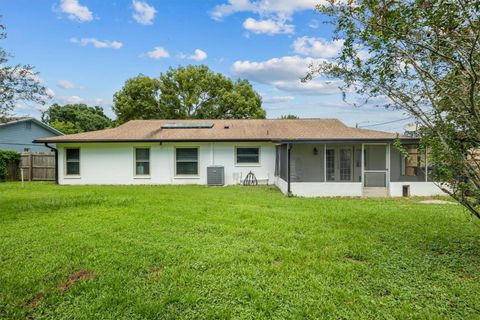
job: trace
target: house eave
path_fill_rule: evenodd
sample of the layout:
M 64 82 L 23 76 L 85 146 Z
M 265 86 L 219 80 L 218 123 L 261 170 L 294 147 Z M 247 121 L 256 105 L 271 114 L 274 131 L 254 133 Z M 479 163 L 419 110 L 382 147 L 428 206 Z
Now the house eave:
M 51 139 L 45 140 L 39 139 L 32 142 L 37 143 L 126 143 L 130 142 L 141 143 L 156 143 L 179 142 L 272 142 L 272 139 L 100 139 L 78 139 L 64 140 L 66 139 L 59 140 L 55 140 Z
M 356 143 L 391 143 L 396 142 L 397 138 L 380 138 L 382 139 L 374 138 L 367 138 L 351 139 L 345 138 L 347 139 L 297 139 L 281 140 L 273 141 L 280 144 L 303 144 L 320 143 L 335 144 Z M 417 138 L 398 138 L 402 142 L 406 143 L 411 142 L 415 143 L 420 140 Z

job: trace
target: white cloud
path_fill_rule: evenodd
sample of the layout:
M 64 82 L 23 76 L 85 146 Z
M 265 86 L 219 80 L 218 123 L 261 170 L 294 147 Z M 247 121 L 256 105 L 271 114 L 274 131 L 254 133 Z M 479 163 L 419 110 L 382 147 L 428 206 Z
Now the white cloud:
M 304 83 L 300 81 L 280 82 L 276 83 L 276 87 L 280 90 L 291 92 L 299 94 L 310 95 L 322 95 L 337 94 L 341 92 L 339 88 L 344 82 L 338 80 L 334 81 L 328 80 L 321 80 L 315 79 Z
M 61 97 L 56 97 L 55 100 L 57 103 L 64 104 L 72 104 L 83 103 L 88 105 L 99 106 L 107 104 L 102 98 L 88 98 L 86 99 L 82 97 L 78 96 L 59 96 Z
M 211 17 L 216 20 L 220 20 L 225 17 L 240 12 L 252 12 L 263 16 L 270 15 L 275 15 L 281 17 L 291 17 L 292 14 L 298 11 L 309 10 L 313 10 L 317 4 L 326 4 L 327 0 L 260 0 L 256 1 L 244 0 L 230 0 L 225 4 L 218 5 L 211 11 Z
M 60 11 L 67 14 L 69 19 L 74 20 L 80 22 L 84 22 L 93 20 L 93 15 L 87 6 L 81 5 L 78 0 L 61 0 L 60 5 Z
M 74 95 L 72 96 L 60 96 L 56 98 L 56 100 L 62 103 L 67 104 L 75 104 L 82 103 L 85 101 L 82 97 Z
M 292 96 L 269 96 L 265 97 L 262 97 L 263 103 L 270 104 L 285 103 L 294 100 L 294 97 Z
M 327 60 L 323 59 L 317 59 L 309 57 L 289 56 L 279 58 L 275 58 L 265 61 L 260 62 L 242 61 L 235 61 L 231 68 L 231 73 L 235 76 L 264 84 L 268 84 L 272 85 L 279 90 L 301 94 L 320 95 L 332 94 L 341 92 L 338 88 L 342 83 L 338 81 L 329 81 L 316 79 L 303 83 L 299 80 L 307 74 L 310 65 L 318 64 Z
M 286 24 L 286 19 L 271 19 L 257 20 L 253 18 L 247 18 L 243 24 L 244 29 L 245 29 L 256 34 L 266 34 L 270 35 L 279 34 L 290 34 L 294 32 L 294 25 L 290 24 Z
M 189 57 L 191 59 L 197 61 L 202 61 L 206 59 L 208 55 L 207 54 L 206 52 L 200 49 L 196 49 L 194 52 L 194 54 Z
M 147 56 L 152 59 L 168 58 L 170 56 L 167 50 L 166 50 L 162 47 L 155 47 L 154 50 L 147 52 Z
M 66 80 L 60 80 L 57 85 L 59 87 L 63 89 L 74 89 L 76 87 L 74 83 L 70 81 Z
M 149 25 L 153 24 L 154 19 L 157 12 L 155 8 L 144 1 L 132 0 L 132 3 L 134 11 L 135 11 L 132 16 L 139 23 L 145 25 Z
M 318 20 L 314 19 L 313 20 L 312 19 L 308 25 L 310 28 L 314 29 L 318 29 L 320 26 L 320 22 Z
M 337 56 L 340 52 L 343 47 L 344 40 L 340 39 L 336 40 L 328 41 L 322 38 L 317 38 L 304 36 L 296 39 L 293 44 L 293 46 L 295 53 L 305 55 L 318 57 L 323 58 L 332 58 Z
M 309 65 L 313 63 L 326 61 L 322 59 L 306 58 L 295 56 L 286 56 L 279 58 L 273 58 L 269 60 L 260 62 L 242 61 L 236 61 L 232 66 L 231 70 L 234 75 L 239 76 L 261 83 L 266 83 L 268 84 L 277 81 L 293 81 L 304 77 L 308 70 Z
M 217 20 L 221 20 L 225 17 L 240 12 L 248 12 L 259 15 L 259 19 L 249 18 L 244 21 L 243 26 L 246 30 L 250 31 L 256 34 L 262 33 L 271 35 L 278 34 L 293 34 L 295 25 L 286 23 L 292 21 L 295 12 L 307 10 L 314 10 L 316 5 L 321 4 L 327 4 L 329 0 L 228 0 L 228 2 L 215 6 L 210 13 L 212 19 Z
M 183 53 L 179 53 L 178 55 L 178 58 L 183 59 L 189 59 L 197 61 L 201 61 L 205 60 L 208 56 L 206 52 L 200 49 L 195 49 L 194 54 L 188 55 Z
M 95 39 L 97 38 L 83 38 L 79 39 L 75 38 L 71 38 L 70 41 L 72 43 L 78 44 L 82 46 L 86 46 L 90 44 L 94 46 L 96 48 L 103 48 L 120 49 L 123 45 L 123 43 L 118 41 L 100 40 Z
M 51 99 L 52 98 L 55 96 L 55 92 L 50 88 L 47 87 L 46 90 L 47 97 Z
M 317 38 L 304 36 L 296 39 L 292 45 L 295 53 L 307 56 L 310 56 L 322 58 L 333 58 L 338 56 L 343 48 L 344 40 L 342 39 L 338 39 L 329 41 L 323 38 Z M 358 50 L 357 55 L 360 60 L 365 60 L 371 57 L 371 54 L 366 50 L 359 46 L 354 47 Z

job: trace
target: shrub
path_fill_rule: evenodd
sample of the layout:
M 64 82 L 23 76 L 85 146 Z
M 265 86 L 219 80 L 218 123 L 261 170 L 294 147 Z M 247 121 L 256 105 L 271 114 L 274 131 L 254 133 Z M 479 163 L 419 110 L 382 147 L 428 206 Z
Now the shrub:
M 15 151 L 5 150 L 0 150 L 0 181 L 4 181 L 6 179 L 8 172 L 7 170 L 9 162 L 14 161 L 18 163 L 20 160 L 20 155 L 19 153 Z

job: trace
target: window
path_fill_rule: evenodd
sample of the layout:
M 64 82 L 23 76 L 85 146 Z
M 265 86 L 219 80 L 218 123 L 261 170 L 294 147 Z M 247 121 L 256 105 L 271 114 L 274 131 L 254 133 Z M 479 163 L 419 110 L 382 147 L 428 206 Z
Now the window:
M 150 149 L 148 148 L 135 148 L 135 175 L 149 175 L 150 173 Z
M 66 149 L 66 174 L 69 175 L 80 175 L 80 149 L 76 148 L 68 148 L 70 149 Z
M 198 175 L 198 148 L 176 148 L 176 175 Z
M 237 147 L 236 150 L 236 163 L 240 164 L 247 163 L 254 164 L 258 164 L 259 162 L 259 148 L 255 147 Z

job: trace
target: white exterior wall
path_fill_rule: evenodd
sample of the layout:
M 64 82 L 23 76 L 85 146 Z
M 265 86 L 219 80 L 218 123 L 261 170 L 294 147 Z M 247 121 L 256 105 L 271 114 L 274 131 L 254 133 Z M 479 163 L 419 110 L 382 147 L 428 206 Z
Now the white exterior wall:
M 291 192 L 295 195 L 305 197 L 361 197 L 363 194 L 363 190 L 362 183 L 345 182 L 341 183 L 323 182 L 314 182 L 300 183 L 296 182 L 291 184 Z
M 363 194 L 363 190 L 362 183 L 338 183 L 326 182 L 328 183 L 320 182 L 291 182 L 290 187 L 292 194 L 296 196 L 307 197 L 361 197 Z M 275 181 L 275 185 L 280 189 L 282 193 L 287 194 L 288 190 L 288 186 L 287 182 L 279 177 L 276 177 Z
M 275 183 L 283 193 L 287 193 L 287 182 L 279 177 L 274 177 L 275 161 L 275 147 L 274 143 L 220 142 L 204 142 L 200 143 L 98 143 L 58 144 L 59 184 L 107 184 L 111 185 L 146 184 L 207 184 L 206 167 L 210 165 L 222 165 L 225 169 L 225 185 L 237 184 L 251 171 L 256 175 L 257 179 L 271 184 Z M 293 195 L 307 197 L 359 197 L 363 195 L 362 183 L 302 182 L 291 182 L 291 190 Z M 199 176 L 175 176 L 175 147 L 199 147 Z M 433 182 L 389 182 L 389 195 L 395 197 L 402 197 L 402 185 L 410 185 L 410 196 L 422 196 L 445 195 Z M 134 147 L 150 147 L 150 173 L 149 177 L 135 176 L 134 157 Z M 235 146 L 260 147 L 260 163 L 256 165 L 235 164 Z M 80 148 L 80 176 L 65 176 L 65 147 Z
M 275 177 L 275 185 L 279 188 L 282 193 L 287 194 L 288 192 L 288 185 L 286 181 L 279 177 Z
M 295 182 L 291 182 L 291 191 L 293 195 L 304 197 L 359 197 L 363 196 L 363 188 L 362 183 L 328 183 Z M 402 197 L 402 189 L 403 185 L 410 185 L 410 196 L 426 196 L 447 195 L 432 182 L 390 182 L 389 191 L 389 195 L 392 197 Z M 282 193 L 287 194 L 288 187 L 287 182 L 277 176 L 275 180 L 275 185 L 279 188 Z
M 447 195 L 441 189 L 432 182 L 390 182 L 390 186 L 389 190 L 390 192 L 390 196 L 395 197 L 403 197 L 402 187 L 405 185 L 410 185 L 410 196 L 426 196 Z
M 251 171 L 256 175 L 257 179 L 274 184 L 275 147 L 273 143 L 263 143 L 204 142 L 200 143 L 96 143 L 58 144 L 59 184 L 181 184 L 207 184 L 206 167 L 210 165 L 221 165 L 225 167 L 225 184 L 236 184 Z M 198 166 L 199 176 L 175 176 L 175 147 L 199 147 Z M 150 173 L 149 177 L 135 176 L 134 157 L 134 147 L 150 147 Z M 260 147 L 260 163 L 256 165 L 235 164 L 235 150 L 236 146 Z M 65 176 L 65 151 L 67 147 L 80 148 L 80 176 Z

